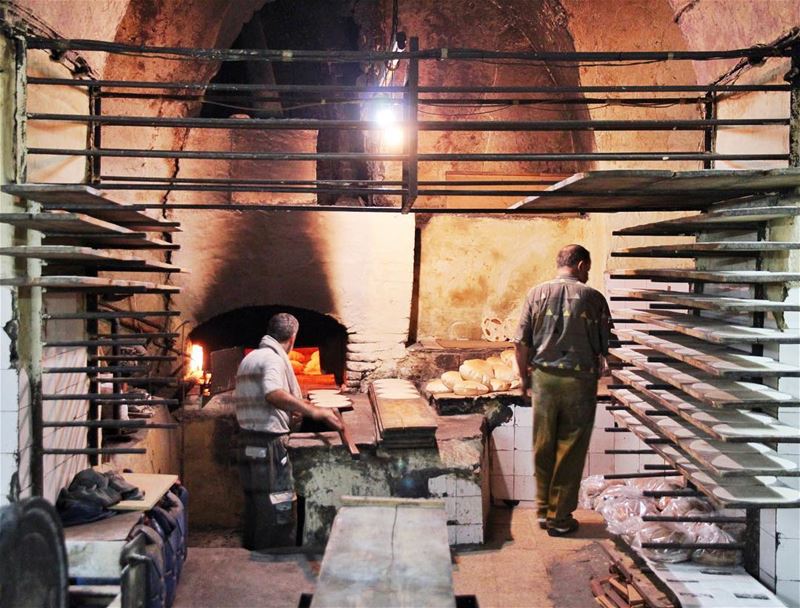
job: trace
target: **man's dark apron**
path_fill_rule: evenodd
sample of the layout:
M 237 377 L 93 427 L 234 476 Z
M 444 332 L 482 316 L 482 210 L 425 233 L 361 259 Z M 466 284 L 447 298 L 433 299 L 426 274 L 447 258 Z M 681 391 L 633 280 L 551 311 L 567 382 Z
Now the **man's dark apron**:
M 288 434 L 274 434 L 240 430 L 238 456 L 240 476 L 245 495 L 245 519 L 243 537 L 244 548 L 256 550 L 274 547 L 294 546 L 296 541 L 296 498 L 291 464 L 287 450 Z

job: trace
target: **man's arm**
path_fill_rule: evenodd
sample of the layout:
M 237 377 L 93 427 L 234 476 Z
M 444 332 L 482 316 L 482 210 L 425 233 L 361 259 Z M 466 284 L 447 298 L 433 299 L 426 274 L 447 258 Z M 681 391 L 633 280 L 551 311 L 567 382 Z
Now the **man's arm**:
M 265 398 L 268 403 L 273 406 L 289 413 L 298 413 L 318 421 L 322 421 L 335 430 L 339 431 L 342 429 L 342 425 L 334 412 L 330 409 L 317 407 L 309 402 L 296 398 L 287 391 L 279 388 L 268 393 Z
M 523 393 L 523 395 L 527 393 L 530 382 L 530 376 L 528 372 L 528 366 L 530 347 L 526 344 L 522 342 L 515 342 L 515 351 L 517 364 L 521 379 L 521 386 Z

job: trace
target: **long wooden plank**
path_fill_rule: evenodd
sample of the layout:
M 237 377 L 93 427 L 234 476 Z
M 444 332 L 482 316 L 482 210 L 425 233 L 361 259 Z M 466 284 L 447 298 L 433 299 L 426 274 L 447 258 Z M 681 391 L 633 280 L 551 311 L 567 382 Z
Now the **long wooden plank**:
M 168 263 L 137 257 L 128 253 L 94 249 L 87 247 L 63 245 L 43 246 L 21 246 L 0 248 L 0 255 L 4 255 L 17 258 L 28 258 L 39 259 L 63 265 L 74 265 L 90 266 L 99 270 L 107 269 L 120 271 L 155 272 L 182 272 L 181 268 Z
M 649 397 L 661 406 L 678 415 L 690 424 L 706 433 L 710 436 L 725 442 L 800 442 L 800 429 L 783 423 L 769 415 L 745 410 L 733 409 L 723 410 L 713 408 L 676 389 L 658 388 L 658 379 L 638 370 L 628 369 L 617 369 L 612 371 L 613 376 L 622 383 Z
M 760 384 L 717 378 L 681 362 L 666 363 L 648 361 L 647 353 L 627 348 L 613 348 L 611 353 L 626 363 L 644 371 L 664 382 L 679 389 L 702 402 L 714 407 L 734 407 L 744 409 L 753 407 L 772 406 L 800 406 L 800 398 L 780 392 Z
M 456 604 L 452 584 L 452 569 L 447 534 L 447 517 L 443 508 L 420 508 L 414 505 L 398 505 L 378 506 L 369 504 L 362 506 L 343 506 L 337 513 L 322 562 L 315 592 L 311 604 L 312 608 L 378 607 L 382 606 L 403 607 L 454 608 Z
M 748 230 L 752 229 L 751 224 L 770 221 L 800 215 L 800 206 L 792 205 L 775 205 L 773 206 L 758 206 L 729 209 L 692 216 L 638 225 L 614 231 L 612 235 L 625 236 L 672 236 L 697 234 L 709 230 L 731 229 Z
M 697 338 L 706 342 L 717 344 L 793 344 L 800 343 L 800 332 L 784 331 L 773 329 L 743 326 L 701 316 L 684 314 L 672 311 L 656 311 L 626 310 L 620 312 L 621 316 Z
M 20 277 L 0 278 L 0 285 L 13 286 L 38 287 L 54 290 L 95 292 L 101 293 L 180 293 L 180 287 L 169 285 L 138 281 L 132 281 L 99 277 L 67 276 L 43 276 L 41 277 Z
M 663 208 L 666 204 L 675 209 L 706 208 L 713 202 L 719 202 L 749 194 L 790 190 L 800 186 L 800 177 L 795 169 L 776 169 L 772 170 L 690 171 L 676 172 L 661 170 L 625 170 L 593 171 L 578 173 L 546 189 L 565 194 L 557 198 L 534 196 L 529 197 L 511 207 L 524 209 L 544 207 L 608 209 L 619 208 L 623 200 L 628 209 Z M 582 193 L 608 193 L 607 197 L 587 199 Z
M 697 430 L 680 419 L 660 415 L 656 412 L 663 411 L 660 406 L 644 396 L 626 389 L 617 389 L 612 391 L 612 397 L 627 408 L 638 419 L 656 433 L 667 438 L 688 454 L 705 470 L 721 478 L 734 477 L 749 477 L 765 475 L 788 476 L 800 476 L 800 467 L 792 461 L 781 457 L 773 450 L 761 444 L 755 443 L 741 443 L 729 444 L 699 435 Z
M 689 308 L 721 311 L 731 313 L 774 312 L 800 311 L 800 304 L 759 299 L 746 299 L 723 296 L 659 290 L 637 289 L 628 289 L 624 290 L 612 290 L 612 294 L 634 299 L 669 303 Z
M 739 378 L 748 377 L 771 377 L 800 376 L 800 367 L 776 361 L 768 357 L 751 355 L 730 349 L 720 345 L 710 344 L 692 337 L 683 335 L 663 336 L 650 335 L 642 331 L 625 329 L 614 331 L 621 339 L 630 340 L 681 361 L 717 377 Z
M 800 248 L 800 242 L 756 241 L 724 241 L 720 242 L 703 242 L 662 245 L 651 245 L 643 247 L 635 247 L 616 250 L 611 253 L 611 257 L 643 257 L 674 258 L 692 258 L 706 256 L 740 256 L 755 257 L 764 253 L 787 251 Z
M 735 270 L 700 270 L 678 269 L 637 269 L 612 270 L 609 274 L 611 278 L 664 279 L 677 282 L 704 282 L 734 284 L 772 284 L 796 281 L 800 281 L 800 272 L 782 272 Z
M 104 193 L 90 186 L 79 184 L 19 184 L 4 186 L 2 190 L 13 195 L 38 202 L 45 208 L 73 211 L 81 211 L 96 218 L 145 231 L 171 232 L 180 231 L 178 223 L 151 217 L 139 210 L 132 204 L 118 202 L 108 198 Z
M 21 228 L 37 230 L 49 235 L 62 234 L 66 233 L 73 234 L 85 233 L 98 234 L 106 233 L 133 236 L 138 233 L 125 227 L 89 216 L 85 214 L 56 211 L 52 212 L 24 213 L 0 213 L 0 223 L 9 224 Z M 145 238 L 143 232 L 140 238 Z
M 740 479 L 731 478 L 724 480 L 704 471 L 673 446 L 651 442 L 652 449 L 680 471 L 684 476 L 719 508 L 794 508 L 800 506 L 800 491 L 790 488 L 773 477 L 756 477 Z M 631 431 L 643 440 L 659 437 L 626 410 L 617 410 L 612 412 L 615 422 Z

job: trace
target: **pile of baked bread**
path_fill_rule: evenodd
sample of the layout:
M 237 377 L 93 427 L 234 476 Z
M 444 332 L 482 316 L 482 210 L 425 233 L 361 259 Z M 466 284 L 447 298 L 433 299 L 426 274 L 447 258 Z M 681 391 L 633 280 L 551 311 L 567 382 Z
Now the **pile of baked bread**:
M 469 359 L 463 362 L 457 371 L 446 371 L 437 379 L 431 380 L 425 387 L 425 391 L 430 394 L 438 394 L 451 393 L 461 396 L 477 396 L 489 393 L 505 391 L 519 387 L 521 382 L 513 349 L 508 349 L 501 352 L 499 356 L 491 356 L 485 359 Z

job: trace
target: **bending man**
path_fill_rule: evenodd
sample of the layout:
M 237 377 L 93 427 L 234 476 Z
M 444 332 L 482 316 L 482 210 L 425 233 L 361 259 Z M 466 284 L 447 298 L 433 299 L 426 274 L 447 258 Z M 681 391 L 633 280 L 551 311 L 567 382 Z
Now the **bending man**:
M 568 245 L 560 250 L 557 257 L 557 275 L 555 279 L 536 286 L 528 292 L 515 339 L 517 361 L 521 374 L 523 392 L 532 387 L 533 424 L 537 511 L 539 525 L 552 536 L 561 536 L 577 529 L 579 524 L 571 515 L 577 505 L 579 488 L 594 421 L 598 377 L 607 371 L 606 359 L 611 325 L 609 306 L 601 293 L 586 285 L 591 265 L 590 253 L 581 245 Z
M 236 380 L 236 415 L 240 428 L 239 468 L 245 495 L 245 519 L 243 543 L 246 549 L 256 550 L 270 547 L 294 545 L 296 532 L 296 509 L 292 469 L 286 446 L 292 417 L 306 416 L 324 422 L 337 431 L 342 427 L 333 411 L 316 407 L 302 398 L 302 393 L 287 355 L 293 348 L 300 324 L 295 317 L 286 313 L 278 313 L 269 320 L 266 335 L 262 338 L 259 348 L 249 353 L 239 365 Z

